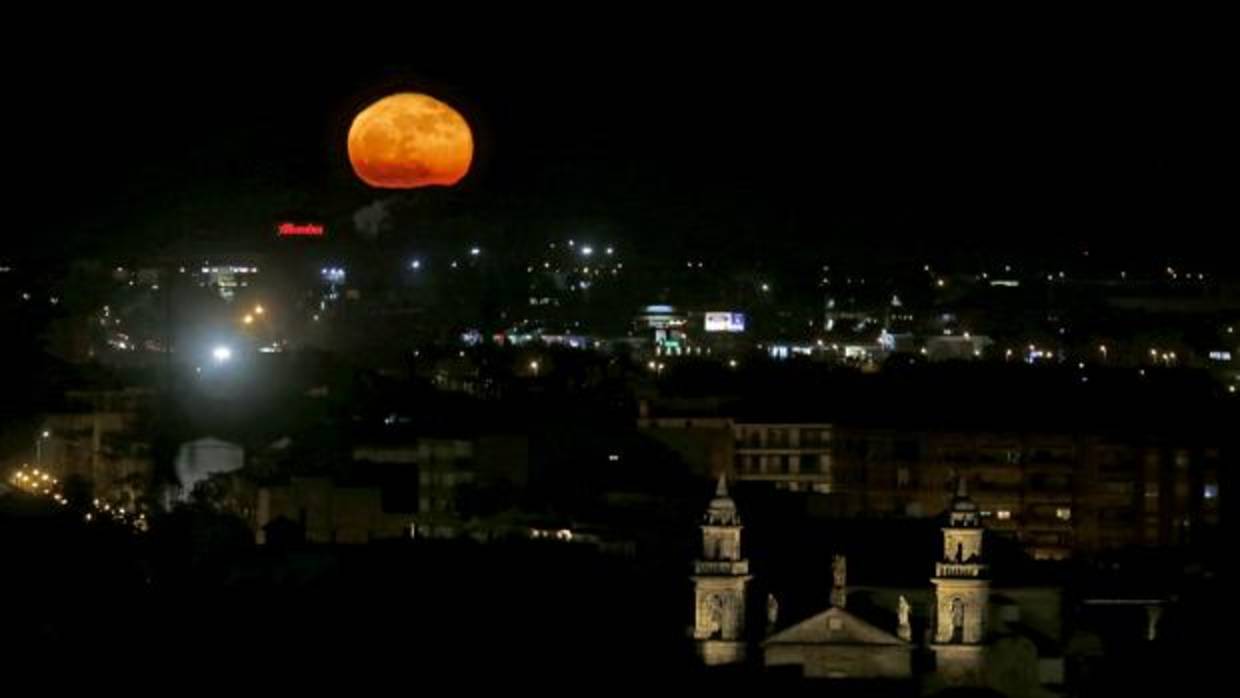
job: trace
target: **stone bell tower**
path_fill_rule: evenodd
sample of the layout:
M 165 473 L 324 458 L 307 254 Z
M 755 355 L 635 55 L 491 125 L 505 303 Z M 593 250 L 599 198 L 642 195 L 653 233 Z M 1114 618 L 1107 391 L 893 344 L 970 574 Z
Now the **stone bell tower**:
M 989 588 L 988 567 L 984 561 L 982 544 L 984 531 L 976 504 L 969 498 L 964 478 L 959 478 L 946 525 L 943 529 L 943 551 L 941 561 L 937 562 L 933 580 L 936 596 L 933 648 L 936 658 L 937 670 L 951 685 L 981 685 L 984 679 L 984 656 L 989 608 Z
M 734 502 L 728 495 L 726 479 L 721 474 L 714 498 L 708 507 L 702 526 L 702 554 L 694 563 L 695 621 L 693 634 L 699 655 L 706 664 L 715 665 L 742 662 L 745 658 L 746 589 L 750 578 L 748 561 L 741 557 L 741 522 Z

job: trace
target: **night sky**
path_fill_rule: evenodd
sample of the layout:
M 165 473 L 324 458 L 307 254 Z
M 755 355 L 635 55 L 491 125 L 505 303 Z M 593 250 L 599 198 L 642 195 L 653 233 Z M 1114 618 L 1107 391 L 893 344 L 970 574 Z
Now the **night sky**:
M 120 255 L 191 240 L 221 241 L 244 248 L 250 239 L 270 237 L 273 222 L 291 215 L 339 224 L 360 207 L 387 196 L 358 184 L 348 168 L 343 142 L 353 112 L 389 91 L 426 91 L 455 105 L 473 125 L 478 146 L 473 171 L 457 190 L 410 193 L 406 209 L 425 212 L 428 229 L 445 209 L 475 216 L 480 228 L 530 245 L 577 230 L 615 236 L 643 250 L 712 250 L 733 254 L 811 247 L 816 254 L 874 253 L 878 240 L 885 256 L 913 259 L 1030 251 L 1067 255 L 1086 247 L 1119 257 L 1221 260 L 1237 246 L 1230 216 L 1222 214 L 1224 93 L 1210 57 L 1142 36 L 1127 45 L 1096 36 L 906 37 L 784 27 L 756 35 L 699 32 L 535 37 L 514 32 L 504 41 L 476 38 L 432 47 L 421 41 L 339 41 L 323 33 L 242 37 L 72 40 L 56 49 L 63 60 L 17 70 L 8 86 L 9 171 L 24 173 L 8 186 L 14 219 L 0 252 L 12 256 L 64 256 L 65 249 Z

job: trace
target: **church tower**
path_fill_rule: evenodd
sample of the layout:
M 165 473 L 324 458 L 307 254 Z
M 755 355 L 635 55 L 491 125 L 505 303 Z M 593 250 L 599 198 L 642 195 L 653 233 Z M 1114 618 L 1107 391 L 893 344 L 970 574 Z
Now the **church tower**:
M 702 554 L 694 563 L 695 614 L 694 637 L 699 655 L 707 665 L 715 665 L 742 662 L 745 658 L 746 587 L 750 579 L 748 561 L 741 557 L 741 522 L 734 502 L 728 495 L 726 479 L 721 474 L 714 498 L 708 507 L 702 526 Z
M 983 683 L 984 655 L 989 607 L 989 588 L 988 567 L 983 558 L 983 528 L 977 506 L 968 496 L 964 478 L 958 478 L 956 491 L 943 532 L 942 560 L 936 563 L 935 575 L 932 581 L 935 587 L 936 599 L 933 644 L 938 672 L 952 685 L 977 685 Z

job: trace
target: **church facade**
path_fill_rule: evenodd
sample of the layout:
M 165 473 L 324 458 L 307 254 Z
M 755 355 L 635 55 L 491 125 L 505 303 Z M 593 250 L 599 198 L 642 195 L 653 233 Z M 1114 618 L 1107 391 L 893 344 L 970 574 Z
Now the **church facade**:
M 695 638 L 699 654 L 708 665 L 746 662 L 766 670 L 797 673 L 807 679 L 878 680 L 919 684 L 925 694 L 952 687 L 991 688 L 1012 696 L 1055 696 L 1063 679 L 1061 653 L 1056 651 L 1058 624 L 1033 622 L 1036 617 L 1058 617 L 1058 589 L 1003 589 L 993 595 L 984 546 L 985 530 L 977 508 L 960 480 L 942 528 L 942 549 L 927 585 L 921 589 L 848 588 L 845 558 L 835 557 L 829 607 L 804 619 L 780 624 L 777 600 L 769 596 L 766 634 L 745 632 L 745 595 L 752 576 L 742 554 L 740 517 L 722 478 L 702 524 L 703 554 L 695 564 Z

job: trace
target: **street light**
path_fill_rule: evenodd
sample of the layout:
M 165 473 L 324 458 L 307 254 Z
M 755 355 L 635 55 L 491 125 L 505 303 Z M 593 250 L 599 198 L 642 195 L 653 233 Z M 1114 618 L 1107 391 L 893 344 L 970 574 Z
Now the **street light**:
M 42 451 L 42 445 L 43 441 L 51 437 L 51 431 L 47 429 L 43 429 L 36 440 L 36 464 L 37 468 L 42 466 L 42 459 L 41 455 Z

